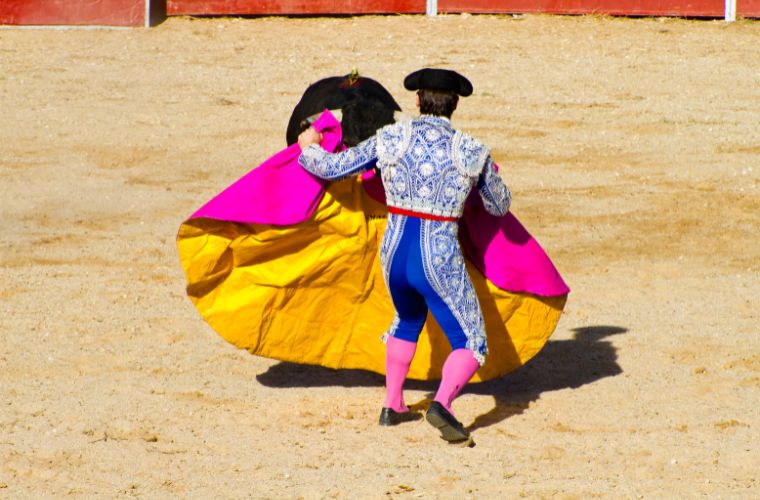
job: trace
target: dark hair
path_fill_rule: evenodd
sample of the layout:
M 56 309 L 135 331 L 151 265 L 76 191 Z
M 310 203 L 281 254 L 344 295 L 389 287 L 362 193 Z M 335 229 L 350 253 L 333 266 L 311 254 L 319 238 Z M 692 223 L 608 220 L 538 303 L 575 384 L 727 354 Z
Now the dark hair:
M 420 89 L 418 93 L 420 104 L 420 113 L 440 116 L 444 116 L 450 118 L 458 103 L 458 96 L 454 91 L 426 89 Z

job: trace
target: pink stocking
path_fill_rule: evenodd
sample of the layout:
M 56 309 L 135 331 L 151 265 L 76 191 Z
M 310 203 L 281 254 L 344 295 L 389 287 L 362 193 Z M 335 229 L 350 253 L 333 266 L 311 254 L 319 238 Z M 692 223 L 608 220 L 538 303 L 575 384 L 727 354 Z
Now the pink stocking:
M 415 354 L 417 343 L 398 339 L 394 337 L 389 337 L 386 344 L 386 397 L 384 407 L 392 409 L 397 412 L 407 412 L 410 410 L 404 405 L 403 394 L 403 385 L 409 370 L 410 365 Z
M 434 400 L 438 402 L 451 412 L 451 404 L 454 399 L 477 371 L 479 367 L 479 362 L 475 359 L 473 351 L 466 349 L 458 349 L 451 352 L 444 364 L 442 372 L 442 379 Z

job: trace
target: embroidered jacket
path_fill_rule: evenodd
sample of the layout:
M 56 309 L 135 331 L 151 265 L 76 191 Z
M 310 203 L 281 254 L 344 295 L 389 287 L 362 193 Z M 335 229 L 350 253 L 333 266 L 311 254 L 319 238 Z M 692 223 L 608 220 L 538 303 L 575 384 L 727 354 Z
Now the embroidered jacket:
M 307 147 L 299 158 L 299 163 L 308 171 L 324 179 L 336 180 L 368 170 L 376 164 L 380 169 L 388 205 L 420 213 L 457 218 L 462 215 L 465 201 L 473 186 L 477 187 L 487 210 L 494 215 L 505 215 L 511 202 L 509 190 L 498 175 L 487 148 L 471 137 L 452 128 L 447 118 L 423 115 L 419 119 L 393 124 L 380 129 L 376 135 L 354 147 L 331 155 L 315 144 Z M 479 363 L 484 364 L 487 351 L 485 324 L 477 295 L 466 268 L 459 243 L 457 222 L 420 219 L 420 229 L 412 236 L 419 239 L 423 272 L 426 280 L 454 316 L 466 338 L 466 348 L 472 350 Z M 389 213 L 380 251 L 385 280 L 393 297 L 389 274 L 395 259 L 397 248 L 405 233 L 407 216 Z M 384 338 L 395 335 L 400 319 L 398 312 Z
M 327 153 L 319 145 L 310 145 L 302 153 L 298 161 L 305 169 L 323 179 L 336 180 L 363 172 L 377 165 L 382 177 L 388 205 L 416 212 L 446 217 L 461 217 L 466 199 L 473 186 L 477 186 L 487 211 L 494 215 L 506 215 L 512 199 L 509 190 L 498 175 L 488 149 L 474 138 L 453 128 L 446 117 L 424 115 L 415 120 L 398 122 L 380 129 L 377 134 L 354 147 L 336 154 Z

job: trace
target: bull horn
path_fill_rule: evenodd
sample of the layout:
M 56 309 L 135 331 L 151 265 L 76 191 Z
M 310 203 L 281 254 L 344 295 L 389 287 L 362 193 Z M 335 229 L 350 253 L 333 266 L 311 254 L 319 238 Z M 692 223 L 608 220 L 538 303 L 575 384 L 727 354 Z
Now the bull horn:
M 322 114 L 322 112 L 312 115 L 301 121 L 302 128 L 307 128 L 313 124 Z M 340 108 L 337 109 L 332 109 L 328 110 L 333 114 L 337 121 L 342 121 L 342 112 Z

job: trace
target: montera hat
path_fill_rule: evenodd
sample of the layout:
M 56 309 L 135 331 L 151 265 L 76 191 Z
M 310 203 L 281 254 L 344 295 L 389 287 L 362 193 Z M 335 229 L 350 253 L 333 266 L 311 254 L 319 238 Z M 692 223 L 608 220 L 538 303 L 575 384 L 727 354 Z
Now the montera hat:
M 473 87 L 470 81 L 460 74 L 452 70 L 428 68 L 423 68 L 408 75 L 404 80 L 404 87 L 408 90 L 431 89 L 452 91 L 461 96 L 465 97 L 471 95 L 473 91 Z

